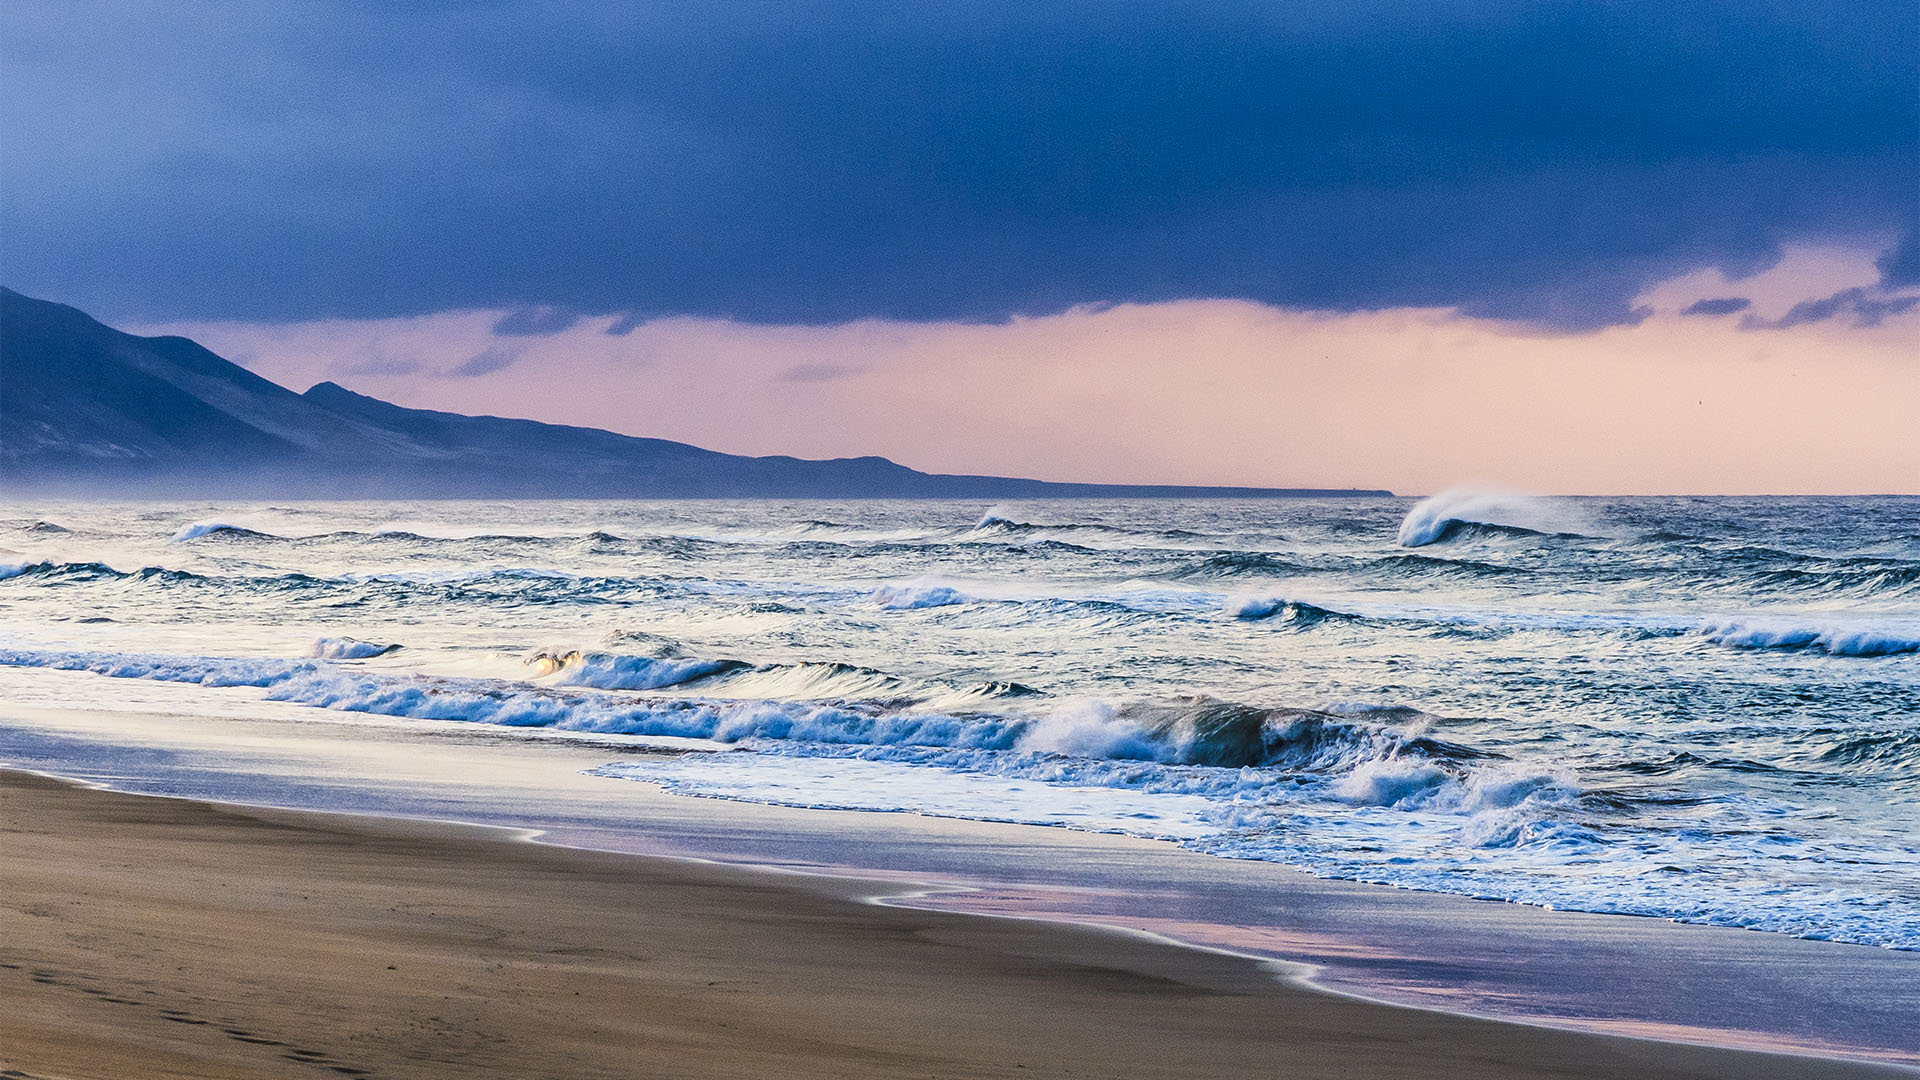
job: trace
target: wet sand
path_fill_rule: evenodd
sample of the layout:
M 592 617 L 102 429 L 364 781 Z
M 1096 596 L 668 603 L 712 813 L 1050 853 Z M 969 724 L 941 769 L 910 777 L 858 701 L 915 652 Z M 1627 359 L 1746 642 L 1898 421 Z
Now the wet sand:
M 663 855 L 803 872 L 799 884 L 825 873 L 934 891 L 890 902 L 938 910 L 984 912 L 1126 927 L 1312 968 L 1315 987 L 1418 1008 L 1712 1046 L 1920 1064 L 1911 1018 L 1920 1010 L 1920 954 L 1623 916 L 1574 913 L 1312 877 L 1276 864 L 1217 858 L 1139 838 L 904 814 L 809 810 L 674 796 L 649 785 L 592 774 L 598 764 L 661 752 L 620 737 L 547 737 L 460 722 L 392 721 L 267 702 L 238 703 L 229 717 L 194 716 L 168 707 L 187 687 L 131 680 L 96 680 L 100 709 L 35 708 L 36 680 L 64 673 L 0 671 L 0 765 L 89 780 L 122 791 L 394 819 L 428 819 L 542 830 L 545 842 L 612 852 Z
M 1380 1005 L 1293 986 L 1255 962 L 1087 927 L 863 904 L 898 885 L 529 844 L 504 830 L 219 805 L 103 792 L 18 773 L 0 776 L 0 1067 L 28 1077 L 695 1077 L 1252 1076 L 1471 1077 L 1846 1076 L 1913 1075 L 1893 1068 L 1615 1038 Z

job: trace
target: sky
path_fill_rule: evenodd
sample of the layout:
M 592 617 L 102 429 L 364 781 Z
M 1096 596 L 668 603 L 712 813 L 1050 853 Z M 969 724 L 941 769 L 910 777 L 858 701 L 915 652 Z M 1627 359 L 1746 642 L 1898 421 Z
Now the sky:
M 1920 11 L 1895 2 L 1455 3 L 816 3 L 76 3 L 0 6 L 0 282 L 144 333 L 184 333 L 296 390 L 323 378 L 404 404 L 587 424 L 740 452 L 887 456 L 922 469 L 1109 481 L 1389 487 L 1417 493 L 1471 480 L 1563 493 L 1920 491 L 1920 445 L 1904 415 L 1920 405 Z

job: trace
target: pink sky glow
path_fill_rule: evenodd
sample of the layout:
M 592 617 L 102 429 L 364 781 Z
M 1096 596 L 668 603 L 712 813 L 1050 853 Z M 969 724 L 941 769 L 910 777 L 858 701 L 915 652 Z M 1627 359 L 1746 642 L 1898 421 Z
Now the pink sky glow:
M 201 323 L 138 327 L 137 333 L 181 333 L 295 390 L 325 379 L 407 406 L 524 417 L 673 439 L 730 452 L 820 457 L 880 454 L 920 469 L 1088 481 L 1379 487 L 1420 494 L 1469 480 L 1551 493 L 1855 493 L 1920 491 L 1920 308 L 1863 327 L 1846 315 L 1774 330 L 1751 324 L 1781 317 L 1796 303 L 1877 281 L 1869 247 L 1799 247 L 1769 272 L 1736 282 L 1711 269 L 1655 285 L 1640 298 L 1655 313 L 1639 325 L 1560 335 L 1423 308 L 1327 315 L 1222 299 L 1084 309 L 990 325 L 867 321 L 824 327 L 757 326 L 710 319 L 666 318 L 612 335 L 613 316 L 583 320 L 556 335 L 508 337 L 491 330 L 504 311 L 459 311 L 402 319 L 281 324 Z M 1721 316 L 1679 315 L 1690 302 L 1711 297 L 1749 297 L 1749 312 Z

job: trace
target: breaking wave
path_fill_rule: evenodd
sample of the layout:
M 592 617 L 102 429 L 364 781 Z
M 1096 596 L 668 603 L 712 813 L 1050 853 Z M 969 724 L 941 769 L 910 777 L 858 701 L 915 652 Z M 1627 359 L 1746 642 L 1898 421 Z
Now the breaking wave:
M 399 644 L 370 642 L 350 637 L 320 637 L 314 644 L 310 652 L 310 657 L 325 659 L 365 659 L 389 654 L 402 648 Z
M 172 536 L 172 542 L 181 543 L 218 535 L 222 535 L 230 538 L 256 540 L 277 540 L 283 538 L 241 526 L 215 521 L 192 523 L 181 528 Z
M 384 716 L 697 738 L 706 753 L 629 764 L 687 794 L 1015 819 L 1169 836 L 1209 853 L 1283 861 L 1317 873 L 1593 910 L 1624 910 L 1910 947 L 1920 945 L 1920 903 L 1885 884 L 1913 877 L 1899 814 L 1920 786 L 1913 722 L 1920 653 L 1920 499 L 1556 499 L 1455 490 L 1425 501 L 1025 502 L 976 517 L 951 503 L 471 504 L 204 505 L 136 512 L 71 504 L 20 510 L 0 527 L 0 646 L 40 651 L 0 661 L 245 689 L 169 694 L 184 709 L 266 708 L 259 698 Z M 11 685 L 83 708 L 138 688 L 14 672 Z M 269 626 L 283 658 L 209 660 Z M 1324 703 L 1380 697 L 1474 720 Z M 163 640 L 182 657 L 135 655 Z M 71 533 L 28 525 L 43 514 Z
M 1070 701 L 1023 712 L 945 711 L 894 707 L 865 690 L 898 690 L 903 684 L 896 677 L 836 663 L 752 667 L 736 661 L 539 653 L 527 660 L 550 684 L 380 672 L 319 659 L 291 660 L 0 649 L 0 665 L 84 671 L 111 677 L 265 689 L 270 700 L 405 718 L 454 720 L 624 734 L 682 736 L 732 742 L 748 739 L 809 741 L 827 744 L 1009 750 L 1177 765 L 1325 772 L 1354 766 L 1364 760 L 1410 755 L 1437 761 L 1465 762 L 1490 755 L 1426 735 L 1427 718 L 1402 723 L 1300 708 L 1264 707 L 1197 697 L 1171 703 Z M 811 699 L 684 697 L 654 698 L 567 692 L 568 687 L 626 690 L 659 689 L 727 675 L 760 680 L 753 688 L 764 693 L 781 680 L 821 690 L 828 679 L 852 695 Z M 355 639 L 322 639 L 333 658 L 367 656 Z M 1019 700 L 1034 692 L 1016 684 L 992 684 L 999 695 Z
M 1315 605 L 1278 596 L 1247 595 L 1229 598 L 1223 611 L 1232 618 L 1247 621 L 1282 621 L 1294 627 L 1306 627 L 1330 620 L 1352 620 L 1355 616 Z
M 1699 634 L 1714 642 L 1736 648 L 1763 650 L 1803 650 L 1823 652 L 1834 656 L 1868 658 L 1920 652 L 1920 625 L 1906 628 L 1874 627 L 1835 624 L 1810 625 L 1765 618 L 1732 619 L 1710 622 L 1701 627 Z
M 552 685 L 589 687 L 611 690 L 651 690 L 682 685 L 750 667 L 741 661 L 653 657 L 572 651 L 560 654 L 539 651 L 525 661 L 541 675 L 552 675 Z
M 30 574 L 42 573 L 55 564 L 43 562 L 24 562 L 0 563 L 0 580 L 5 580 Z
M 1567 501 L 1485 489 L 1454 488 L 1423 500 L 1410 509 L 1398 531 L 1397 541 L 1403 547 L 1417 547 L 1471 535 L 1587 535 L 1594 529 L 1587 514 Z
M 0 565 L 0 580 L 15 578 L 81 582 L 85 581 L 138 579 L 183 580 L 199 576 L 185 571 L 170 570 L 158 567 L 145 567 L 137 571 L 123 572 L 103 563 L 87 561 L 75 562 L 41 560 Z
M 900 610 L 950 606 L 970 602 L 973 598 L 952 587 L 934 582 L 910 582 L 905 584 L 884 586 L 874 591 L 871 598 L 883 609 Z

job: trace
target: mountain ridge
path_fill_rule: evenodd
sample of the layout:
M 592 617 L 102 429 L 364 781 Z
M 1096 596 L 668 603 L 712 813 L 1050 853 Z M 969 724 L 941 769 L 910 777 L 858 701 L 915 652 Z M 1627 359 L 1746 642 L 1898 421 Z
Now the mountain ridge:
M 456 497 L 956 497 L 1285 497 L 1387 495 L 1379 490 L 1064 483 L 1007 477 L 926 473 L 877 456 L 824 459 L 734 455 L 664 439 L 531 420 L 407 408 L 324 381 L 299 394 L 221 357 L 186 337 L 139 337 L 107 326 L 77 309 L 0 287 L 0 491 L 88 494 L 441 498 Z

